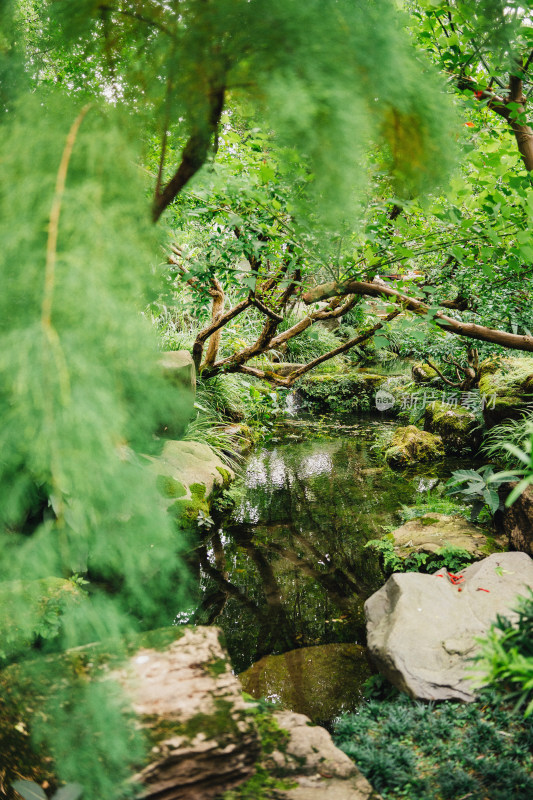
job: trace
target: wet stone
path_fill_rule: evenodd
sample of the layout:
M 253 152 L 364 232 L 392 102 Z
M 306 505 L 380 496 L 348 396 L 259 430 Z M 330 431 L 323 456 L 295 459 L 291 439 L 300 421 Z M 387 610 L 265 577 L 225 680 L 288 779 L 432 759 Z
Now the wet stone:
M 302 648 L 279 655 L 272 655 L 264 657 L 239 676 L 243 689 L 257 699 L 263 697 L 280 703 L 286 709 L 307 715 L 315 722 L 327 721 L 341 712 L 354 710 L 363 699 L 362 684 L 370 675 L 364 646 L 344 643 L 340 644 L 328 644 Z

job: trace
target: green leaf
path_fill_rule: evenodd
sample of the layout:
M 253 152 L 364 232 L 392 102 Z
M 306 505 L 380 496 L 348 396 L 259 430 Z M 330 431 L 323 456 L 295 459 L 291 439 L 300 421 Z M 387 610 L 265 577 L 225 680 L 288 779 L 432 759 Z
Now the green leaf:
M 47 800 L 44 790 L 37 784 L 35 782 L 23 780 L 19 780 L 12 783 L 13 788 L 26 800 Z
M 519 482 L 513 489 L 505 501 L 505 505 L 507 508 L 511 506 L 526 489 L 529 485 L 533 484 L 533 475 L 530 475 Z
M 83 786 L 77 783 L 70 783 L 65 786 L 60 788 L 55 794 L 51 800 L 77 800 L 82 795 L 84 790 Z

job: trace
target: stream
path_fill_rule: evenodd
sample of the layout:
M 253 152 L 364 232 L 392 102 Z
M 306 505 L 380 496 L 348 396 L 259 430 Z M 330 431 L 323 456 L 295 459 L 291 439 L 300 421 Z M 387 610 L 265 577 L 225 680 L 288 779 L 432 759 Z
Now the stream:
M 421 464 L 410 472 L 394 471 L 383 465 L 376 448 L 385 429 L 397 427 L 396 421 L 361 416 L 351 419 L 288 419 L 277 427 L 273 440 L 254 451 L 243 466 L 242 476 L 232 489 L 237 505 L 221 527 L 210 530 L 198 552 L 198 573 L 201 595 L 193 622 L 221 626 L 236 674 L 244 671 L 243 686 L 250 694 L 282 701 L 284 705 L 307 714 L 318 722 L 326 723 L 342 710 L 353 710 L 361 700 L 361 684 L 370 674 L 365 655 L 364 600 L 385 582 L 376 554 L 364 546 L 368 540 L 378 538 L 401 523 L 397 513 L 402 505 L 413 505 L 420 496 L 460 465 L 456 460 L 444 460 L 435 465 Z

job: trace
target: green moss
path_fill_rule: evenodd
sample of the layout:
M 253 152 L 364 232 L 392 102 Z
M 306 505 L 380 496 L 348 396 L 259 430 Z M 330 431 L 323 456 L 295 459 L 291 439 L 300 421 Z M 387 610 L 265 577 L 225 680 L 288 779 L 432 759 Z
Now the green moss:
M 201 483 L 194 483 L 189 486 L 189 490 L 193 498 L 199 499 L 199 501 L 204 499 L 206 494 L 206 486 Z
M 222 746 L 230 740 L 238 739 L 241 735 L 237 722 L 244 717 L 245 713 L 241 711 L 235 712 L 233 704 L 229 701 L 219 697 L 213 700 L 214 710 L 210 713 L 199 713 L 184 722 L 151 715 L 142 715 L 141 721 L 146 730 L 147 737 L 151 746 L 157 746 L 171 737 L 182 736 L 189 741 L 193 741 L 198 734 L 203 734 L 208 739 L 213 740 Z
M 413 380 L 417 383 L 427 383 L 437 377 L 437 372 L 425 362 L 417 362 L 413 364 L 412 371 Z
M 533 358 L 523 357 L 516 358 L 510 357 L 486 360 L 480 366 L 480 379 L 479 384 L 480 392 L 488 397 L 493 395 L 500 396 L 514 394 L 520 395 L 533 391 Z
M 419 462 L 432 461 L 442 458 L 444 454 L 444 450 L 441 437 L 419 429 L 414 424 L 396 429 L 389 448 L 385 452 L 385 459 L 390 466 L 397 467 L 408 466 Z
M 424 417 L 424 430 L 440 435 L 447 450 L 451 452 L 461 452 L 465 450 L 476 449 L 479 443 L 479 434 L 475 431 L 480 426 L 474 414 L 466 408 L 459 406 L 454 406 L 435 400 L 426 407 Z
M 216 469 L 222 477 L 223 483 L 222 488 L 227 489 L 231 483 L 231 476 L 230 471 L 222 467 L 218 466 L 217 465 Z
M 207 515 L 209 512 L 209 504 L 205 498 L 206 492 L 206 485 L 199 483 L 190 484 L 189 490 L 191 495 L 190 499 L 186 498 L 181 498 L 177 500 L 169 506 L 168 511 L 176 521 L 178 527 L 185 530 L 196 520 L 200 511 Z
M 183 484 L 169 476 L 158 475 L 156 481 L 157 488 L 162 496 L 168 498 L 179 498 L 185 496 L 187 493 L 186 489 Z
M 262 753 L 268 755 L 277 750 L 282 753 L 286 752 L 288 743 L 290 739 L 289 733 L 280 727 L 275 717 L 267 711 L 255 713 L 254 720 L 259 733 Z
M 487 556 L 497 552 L 501 552 L 506 549 L 503 542 L 497 540 L 493 537 L 487 537 L 486 544 L 481 547 L 482 552 Z
M 219 658 L 221 659 L 215 659 L 212 661 L 205 664 L 205 670 L 213 677 L 217 677 L 222 674 L 226 673 L 228 668 L 228 664 L 225 659 Z

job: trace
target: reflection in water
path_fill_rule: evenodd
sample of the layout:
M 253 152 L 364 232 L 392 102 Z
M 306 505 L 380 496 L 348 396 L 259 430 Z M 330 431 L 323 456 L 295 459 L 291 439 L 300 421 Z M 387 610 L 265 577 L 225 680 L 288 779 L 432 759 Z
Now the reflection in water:
M 224 631 L 235 671 L 240 672 L 265 655 L 288 652 L 300 647 L 337 642 L 364 643 L 363 602 L 383 581 L 376 557 L 363 546 L 368 540 L 383 535 L 385 527 L 398 522 L 395 513 L 402 505 L 414 503 L 421 476 L 407 476 L 382 467 L 372 449 L 378 431 L 390 422 L 362 420 L 342 431 L 337 424 L 314 439 L 303 429 L 304 441 L 273 444 L 252 455 L 246 466 L 235 511 L 222 529 L 210 534 L 197 551 L 202 595 L 193 622 L 219 625 Z

